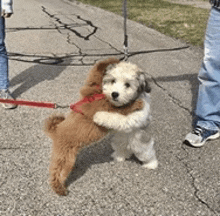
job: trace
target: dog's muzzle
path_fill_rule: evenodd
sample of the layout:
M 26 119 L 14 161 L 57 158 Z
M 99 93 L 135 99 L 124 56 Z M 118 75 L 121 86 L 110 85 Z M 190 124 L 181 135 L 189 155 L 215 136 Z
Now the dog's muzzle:
M 119 95 L 119 93 L 117 92 L 112 92 L 111 97 L 112 95 L 113 100 L 117 100 L 117 99 Z

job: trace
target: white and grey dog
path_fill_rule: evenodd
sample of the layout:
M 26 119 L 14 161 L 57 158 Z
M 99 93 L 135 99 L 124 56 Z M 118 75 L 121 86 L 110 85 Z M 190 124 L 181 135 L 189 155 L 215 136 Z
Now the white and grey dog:
M 143 167 L 154 169 L 159 165 L 155 154 L 153 137 L 149 139 L 150 134 L 147 132 L 151 118 L 150 107 L 150 88 L 146 80 L 145 74 L 134 64 L 126 62 L 121 62 L 118 64 L 109 66 L 106 71 L 103 81 L 103 92 L 110 101 L 116 106 L 120 107 L 140 98 L 144 103 L 143 109 L 127 115 L 123 115 L 118 113 L 112 113 L 104 111 L 100 111 L 95 114 L 93 119 L 96 124 L 111 129 L 114 133 L 112 145 L 114 150 L 113 157 L 116 161 L 123 161 L 128 158 L 133 154 L 141 161 L 143 162 Z

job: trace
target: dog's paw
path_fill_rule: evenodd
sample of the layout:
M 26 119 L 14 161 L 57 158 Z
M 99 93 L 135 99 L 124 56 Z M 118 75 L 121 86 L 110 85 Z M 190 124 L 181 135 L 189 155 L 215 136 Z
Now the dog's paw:
M 66 185 L 60 184 L 54 184 L 54 182 L 52 182 L 51 185 L 52 189 L 60 196 L 67 196 L 68 195 L 68 191 L 65 186 Z
M 104 122 L 105 122 L 106 112 L 102 111 L 100 111 L 96 113 L 93 117 L 93 121 L 97 124 L 101 126 L 103 126 Z
M 125 158 L 123 157 L 118 157 L 120 156 L 114 158 L 115 163 L 116 162 L 124 162 L 125 160 Z
M 125 161 L 126 158 L 122 156 L 117 155 L 115 152 L 111 155 L 115 162 L 121 162 Z
M 158 166 L 158 162 L 155 158 L 155 160 L 153 160 L 147 163 L 148 162 L 144 162 L 142 166 L 143 168 L 152 169 L 156 169 Z
M 141 99 L 137 99 L 139 100 L 135 101 L 132 107 L 132 111 L 140 110 L 143 109 L 144 105 L 143 101 Z

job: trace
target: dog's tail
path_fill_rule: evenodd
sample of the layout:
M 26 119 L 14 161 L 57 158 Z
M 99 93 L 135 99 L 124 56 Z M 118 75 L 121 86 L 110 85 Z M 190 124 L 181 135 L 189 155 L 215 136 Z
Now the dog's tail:
M 65 119 L 64 115 L 60 114 L 61 115 L 56 115 L 50 116 L 47 120 L 46 118 L 45 125 L 45 132 L 49 134 L 54 132 L 56 130 L 58 123 L 59 125 L 62 121 L 66 120 Z

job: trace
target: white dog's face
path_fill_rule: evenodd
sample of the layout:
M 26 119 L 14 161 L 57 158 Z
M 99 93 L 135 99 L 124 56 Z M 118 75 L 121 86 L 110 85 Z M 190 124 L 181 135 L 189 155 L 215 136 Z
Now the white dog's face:
M 140 93 L 144 91 L 149 92 L 150 90 L 149 86 L 147 84 L 146 78 L 143 72 L 140 72 L 139 68 L 135 65 L 130 63 L 125 62 L 121 62 L 118 64 L 109 66 L 106 71 L 106 74 L 103 79 L 103 92 L 111 103 L 116 106 L 119 107 L 125 105 L 134 100 L 136 100 Z

